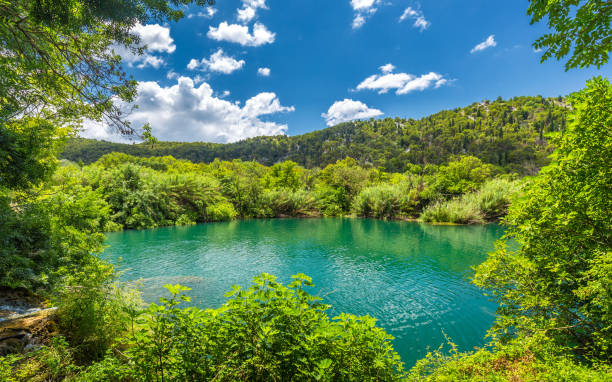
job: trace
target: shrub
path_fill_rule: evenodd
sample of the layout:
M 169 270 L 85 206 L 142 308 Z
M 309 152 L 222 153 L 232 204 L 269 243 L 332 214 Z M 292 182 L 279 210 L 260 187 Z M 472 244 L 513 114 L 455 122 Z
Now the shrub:
M 313 285 L 306 275 L 296 275 L 288 286 L 278 283 L 272 275 L 263 274 L 254 279 L 254 284 L 246 291 L 234 286 L 229 299 L 220 309 L 204 310 L 194 308 L 178 309 L 180 301 L 190 301 L 182 292 L 189 289 L 178 285 L 167 286 L 172 294 L 171 299 L 162 299 L 162 305 L 153 304 L 138 318 L 139 328 L 131 334 L 131 345 L 126 354 L 133 365 L 137 380 L 155 380 L 162 376 L 166 380 L 206 380 L 213 379 L 223 381 L 250 380 L 316 380 L 325 381 L 348 380 L 400 380 L 404 372 L 402 362 L 390 343 L 391 337 L 375 325 L 375 319 L 366 316 L 360 317 L 344 314 L 329 320 L 326 311 L 330 306 L 321 303 L 320 298 L 309 295 L 303 288 Z
M 207 219 L 210 221 L 225 221 L 234 219 L 238 215 L 233 205 L 226 201 L 222 201 L 207 207 L 206 210 Z
M 354 199 L 352 208 L 353 212 L 359 216 L 365 217 L 382 218 L 393 218 L 409 214 L 412 210 L 411 199 L 416 198 L 416 192 L 409 192 L 413 190 L 405 189 L 400 185 L 381 184 L 364 188 L 360 192 Z
M 100 359 L 115 340 L 126 331 L 130 321 L 130 312 L 136 311 L 142 302 L 138 293 L 126 285 L 116 282 L 117 275 L 113 267 L 92 256 L 88 264 L 78 268 L 74 267 L 64 270 L 65 277 L 61 286 L 57 288 L 52 300 L 53 304 L 58 307 L 57 313 L 59 328 L 66 337 L 72 347 L 76 350 L 75 354 L 80 357 L 79 361 L 88 361 Z
M 450 343 L 450 352 L 445 352 L 441 349 L 431 351 L 410 370 L 407 381 L 545 381 L 556 382 L 560 381 L 575 382 L 608 381 L 612 380 L 612 370 L 609 366 L 594 367 L 590 365 L 583 365 L 576 360 L 564 355 L 564 349 L 560 348 L 547 339 L 539 337 L 521 338 L 505 345 L 498 344 L 490 349 L 481 349 L 471 352 L 459 353 L 454 344 Z
M 280 189 L 276 190 L 265 190 L 262 196 L 262 204 L 264 207 L 265 215 L 269 217 L 296 216 L 301 216 L 312 215 L 316 210 L 315 200 L 311 193 L 304 190 L 292 191 L 288 189 Z
M 479 204 L 474 194 L 467 194 L 462 197 L 449 200 L 450 201 L 440 201 L 436 202 L 424 209 L 419 218 L 425 222 L 430 222 L 466 224 L 484 223 L 484 217 L 480 210 Z
M 521 183 L 517 180 L 512 180 L 505 178 L 495 178 L 484 183 L 481 188 L 477 191 L 475 196 L 480 210 L 487 220 L 491 220 L 499 218 L 505 215 L 511 200 L 512 196 L 516 194 L 521 188 Z

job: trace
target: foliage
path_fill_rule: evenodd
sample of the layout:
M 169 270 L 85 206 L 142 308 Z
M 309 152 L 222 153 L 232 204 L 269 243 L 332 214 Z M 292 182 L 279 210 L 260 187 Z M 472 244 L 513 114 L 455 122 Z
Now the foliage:
M 229 220 L 239 217 L 338 216 L 352 213 L 358 216 L 391 219 L 416 217 L 432 200 L 440 210 L 446 199 L 483 186 L 471 203 L 482 212 L 476 220 L 464 207 L 459 216 L 438 213 L 436 218 L 427 221 L 443 221 L 471 223 L 497 219 L 504 214 L 509 201 L 507 197 L 515 188 L 515 183 L 501 178 L 493 182 L 486 181 L 494 172 L 492 166 L 474 157 L 462 157 L 440 166 L 426 166 L 420 175 L 412 173 L 389 173 L 381 169 L 360 167 L 354 159 L 346 158 L 322 169 L 306 169 L 290 161 L 280 162 L 270 168 L 254 162 L 216 160 L 210 164 L 197 164 L 168 157 L 141 158 L 115 152 L 104 156 L 91 165 L 80 167 L 64 160 L 49 184 L 56 188 L 70 183 L 74 187 L 91 188 L 110 210 L 108 219 L 102 219 L 100 224 L 106 231 L 127 228 L 149 228 L 170 225 L 194 224 L 200 222 Z M 464 203 L 464 198 L 453 203 Z
M 265 190 L 262 196 L 262 200 L 264 215 L 264 217 L 277 217 L 300 216 L 308 216 L 316 213 L 315 199 L 310 192 L 303 190 L 292 191 L 290 190 Z
M 489 164 L 485 164 L 478 158 L 471 156 L 461 156 L 457 161 L 452 161 L 446 165 L 439 166 L 431 183 L 429 192 L 434 195 L 442 194 L 443 195 L 459 195 L 476 190 L 484 181 L 491 177 L 494 171 L 493 167 Z
M 73 351 L 69 346 L 64 337 L 60 336 L 51 337 L 49 344 L 41 347 L 24 355 L 14 356 L 10 356 L 4 359 L 0 358 L 0 365 L 5 364 L 5 375 L 0 374 L 0 376 L 7 378 L 2 381 L 13 382 L 29 381 L 32 382 L 63 381 L 72 379 L 79 371 L 79 367 L 74 362 Z
M 57 162 L 56 156 L 58 149 L 58 143 L 63 133 L 52 124 L 41 119 L 30 118 L 4 124 L 0 123 L 0 188 L 17 189 L 25 189 L 38 184 L 43 180 L 49 177 L 54 170 Z
M 612 381 L 612 370 L 609 366 L 593 367 L 579 363 L 564 354 L 564 350 L 545 338 L 530 337 L 526 339 L 516 340 L 504 345 L 496 345 L 490 349 L 479 349 L 475 351 L 462 353 L 457 351 L 456 346 L 450 341 L 450 351 L 446 352 L 441 348 L 431 351 L 410 370 L 408 381 L 531 381 L 570 382 Z
M 62 284 L 53 292 L 52 303 L 58 308 L 57 317 L 59 328 L 65 335 L 80 362 L 100 360 L 110 347 L 128 328 L 131 317 L 130 312 L 134 312 L 139 309 L 142 302 L 138 293 L 127 285 L 120 283 L 116 280 L 118 276 L 113 266 L 93 257 L 90 263 L 78 268 L 71 267 L 61 271 L 64 276 Z
M 544 17 L 548 16 L 548 27 L 554 31 L 541 37 L 532 45 L 537 49 L 546 49 L 542 56 L 542 62 L 551 57 L 559 60 L 568 55 L 570 56 L 565 66 L 566 71 L 573 68 L 584 68 L 594 65 L 599 68 L 609 60 L 609 52 L 612 48 L 612 4 L 605 0 L 530 0 L 530 5 L 527 12 L 531 17 L 531 24 L 541 21 Z
M 49 291 L 60 278 L 58 271 L 63 266 L 77 266 L 87 263 L 92 253 L 102 252 L 104 236 L 101 232 L 110 222 L 110 210 L 98 191 L 94 191 L 89 187 L 71 181 L 61 186 L 49 186 L 32 193 L 22 193 L 18 194 L 0 193 L 0 236 L 2 244 L 0 248 L 0 285 L 12 287 L 23 287 L 35 290 L 39 289 Z
M 573 352 L 587 358 L 609 362 L 612 358 L 612 282 L 612 243 L 610 235 L 612 231 L 612 163 L 610 159 L 612 155 L 612 86 L 607 79 L 596 78 L 587 82 L 587 87 L 571 96 L 573 110 L 567 132 L 559 137 L 553 164 L 543 169 L 540 175 L 527 185 L 520 200 L 512 205 L 506 221 L 508 225 L 507 238 L 520 243 L 520 249 L 511 251 L 502 243 L 486 262 L 478 266 L 475 280 L 476 284 L 487 289 L 497 300 L 500 306 L 495 330 L 502 335 L 545 333 L 560 343 L 569 345 Z
M 2 83 L 0 90 L 0 125 L 28 118 L 39 118 L 57 126 L 77 126 L 85 117 L 96 120 L 105 119 L 124 133 L 130 133 L 134 131 L 123 118 L 122 102 L 133 101 L 136 90 L 136 81 L 127 76 L 120 66 L 121 57 L 114 52 L 121 47 L 139 55 L 145 49 L 131 29 L 138 23 L 159 22 L 169 20 L 176 21 L 183 16 L 182 6 L 194 3 L 204 6 L 205 0 L 128 0 L 124 1 L 66 0 L 26 0 L 18 1 L 0 0 L 0 40 L 3 54 L 0 58 L 0 76 Z
M 249 380 L 357 380 L 372 379 L 389 381 L 399 379 L 403 373 L 402 364 L 390 343 L 391 337 L 375 325 L 374 319 L 343 314 L 330 320 L 324 312 L 330 307 L 320 303 L 320 298 L 309 295 L 304 288 L 313 284 L 306 275 L 296 275 L 288 286 L 278 283 L 272 275 L 263 274 L 254 279 L 254 284 L 246 291 L 236 287 L 228 294 L 229 300 L 219 309 L 202 311 L 196 308 L 178 309 L 177 304 L 190 299 L 181 293 L 189 288 L 167 285 L 173 296 L 169 299 L 162 299 L 162 305 L 153 304 L 138 318 L 139 328 L 133 332 L 127 356 L 135 367 L 136 380 L 205 380 L 214 379 L 222 381 Z
M 437 201 L 427 207 L 420 216 L 420 220 L 424 222 L 449 223 L 464 224 L 469 224 L 484 223 L 484 217 L 473 195 L 471 194 L 467 197 L 456 198 L 446 201 Z
M 476 201 L 482 214 L 486 220 L 493 220 L 498 219 L 506 215 L 509 206 L 514 196 L 519 195 L 522 187 L 522 182 L 506 177 L 498 177 L 485 182 L 475 194 Z
M 512 197 L 518 193 L 520 189 L 520 182 L 516 180 L 512 180 L 507 177 L 498 177 L 487 181 L 476 191 L 462 195 L 446 201 L 436 201 L 425 208 L 419 218 L 425 222 L 433 222 L 442 223 L 446 222 L 464 224 L 482 223 L 486 221 L 494 221 L 505 215 L 507 209 L 510 204 Z
M 546 138 L 547 133 L 564 130 L 567 107 L 563 98 L 546 98 L 538 97 L 517 97 L 507 100 L 501 100 L 476 102 L 466 107 L 447 110 L 416 120 L 412 119 L 388 118 L 380 120 L 349 122 L 297 136 L 276 136 L 251 138 L 228 144 L 175 142 L 157 142 L 153 148 L 148 144 L 122 144 L 83 139 L 71 139 L 61 156 L 75 162 L 93 163 L 104 155 L 113 152 L 120 152 L 140 157 L 168 156 L 200 163 L 211 163 L 217 158 L 223 161 L 238 159 L 245 161 L 256 161 L 268 166 L 289 160 L 307 168 L 324 167 L 347 157 L 354 158 L 361 167 L 382 167 L 391 172 L 404 172 L 412 165 L 445 164 L 460 155 L 474 156 L 486 163 L 498 166 L 504 171 L 533 175 L 539 168 L 548 163 L 547 156 L 551 151 Z
M 406 184 L 386 184 L 384 183 L 364 188 L 354 199 L 352 209 L 356 215 L 364 217 L 370 217 L 382 219 L 385 218 L 398 218 L 412 215 L 415 209 L 415 201 L 418 197 L 418 190 L 406 187 Z

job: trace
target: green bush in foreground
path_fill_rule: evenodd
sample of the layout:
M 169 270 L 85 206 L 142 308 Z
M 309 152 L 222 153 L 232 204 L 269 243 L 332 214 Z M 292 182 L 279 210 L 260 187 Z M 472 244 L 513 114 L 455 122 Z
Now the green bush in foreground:
M 391 345 L 392 337 L 375 325 L 375 319 L 367 316 L 359 317 L 345 313 L 330 319 L 326 313 L 329 306 L 321 303 L 319 297 L 311 296 L 304 288 L 313 285 L 309 277 L 299 273 L 287 287 L 277 282 L 274 276 L 266 274 L 255 277 L 253 285 L 245 291 L 236 286 L 228 295 L 229 300 L 218 309 L 178 308 L 182 302 L 189 302 L 189 298 L 183 294 L 188 288 L 177 285 L 166 285 L 172 296 L 141 311 L 134 309 L 133 298 L 117 298 L 126 295 L 124 291 L 111 284 L 104 269 L 98 269 L 98 275 L 80 289 L 73 286 L 83 278 L 78 273 L 59 298 L 61 328 L 65 327 L 68 319 L 75 325 L 66 332 L 72 338 L 57 336 L 46 346 L 23 355 L 0 358 L 0 381 L 79 381 L 83 382 L 112 381 L 277 381 L 399 381 L 406 375 L 400 358 Z M 105 351 L 107 356 L 98 362 L 87 364 L 85 355 L 98 356 Z M 117 342 L 110 347 L 107 338 L 115 334 Z M 108 296 L 95 296 L 106 291 Z
M 532 337 L 514 341 L 505 345 L 498 345 L 491 349 L 481 349 L 471 352 L 458 352 L 455 345 L 450 342 L 451 350 L 447 353 L 440 349 L 430 352 L 411 369 L 407 381 L 446 381 L 450 382 L 469 381 L 485 381 L 560 382 L 579 382 L 612 381 L 612 367 L 603 365 L 594 367 L 581 364 L 565 354 L 564 350 L 547 339 Z
M 202 381 L 207 380 L 230 381 L 244 380 L 253 381 L 355 381 L 370 380 L 387 381 L 400 380 L 404 374 L 403 365 L 391 344 L 391 336 L 375 326 L 375 319 L 368 317 L 358 317 L 346 314 L 330 319 L 325 312 L 330 307 L 320 303 L 320 298 L 312 296 L 303 289 L 312 285 L 310 278 L 301 274 L 294 276 L 292 282 L 286 286 L 278 283 L 272 275 L 262 274 L 254 279 L 254 283 L 247 291 L 236 287 L 227 295 L 232 297 L 220 308 L 203 310 L 192 307 L 181 309 L 177 305 L 190 299 L 182 294 L 187 288 L 177 285 L 167 287 L 173 295 L 170 299 L 161 299 L 162 305 L 153 304 L 135 319 L 136 326 L 129 336 L 128 347 L 120 363 L 112 355 L 78 375 L 80 380 L 185 381 Z

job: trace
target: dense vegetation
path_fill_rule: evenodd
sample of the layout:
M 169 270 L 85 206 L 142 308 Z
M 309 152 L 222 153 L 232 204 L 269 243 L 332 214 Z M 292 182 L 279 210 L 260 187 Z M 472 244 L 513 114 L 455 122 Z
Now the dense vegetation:
M 475 156 L 488 163 L 501 167 L 506 171 L 524 174 L 535 174 L 539 168 L 548 163 L 547 157 L 550 152 L 546 137 L 548 133 L 561 131 L 565 128 L 567 107 L 563 98 L 516 97 L 509 100 L 482 101 L 466 107 L 437 113 L 419 120 L 391 119 L 349 122 L 298 136 L 277 136 L 252 138 L 229 144 L 167 142 L 132 144 L 121 144 L 77 138 L 69 141 L 61 157 L 77 162 L 92 163 L 104 155 L 113 152 L 120 152 L 140 157 L 167 156 L 198 162 L 210 163 L 213 159 L 255 161 L 269 166 L 282 161 L 291 160 L 307 168 L 322 167 L 348 157 L 354 158 L 361 166 L 384 167 L 387 171 L 404 172 L 409 164 L 425 165 L 446 163 L 459 155 Z
M 122 131 L 132 131 L 112 101 L 118 98 L 128 101 L 134 97 L 134 82 L 125 77 L 109 48 L 113 44 L 131 45 L 134 37 L 128 31 L 138 21 L 179 19 L 183 13 L 176 7 L 193 1 L 128 0 L 103 2 L 86 0 L 0 1 L 0 37 L 2 48 L 0 71 L 0 287 L 25 287 L 49 298 L 58 309 L 54 319 L 58 330 L 36 350 L 0 357 L 0 381 L 61 381 L 272 380 L 522 380 L 579 381 L 612 380 L 612 202 L 612 85 L 608 79 L 596 78 L 566 100 L 571 106 L 566 123 L 557 117 L 550 100 L 539 103 L 545 119 L 529 116 L 528 129 L 517 123 L 512 108 L 499 101 L 496 105 L 508 111 L 501 123 L 472 127 L 454 120 L 417 127 L 414 134 L 349 135 L 358 132 L 404 128 L 392 120 L 341 125 L 312 135 L 341 132 L 320 146 L 320 155 L 256 157 L 272 167 L 240 160 L 196 163 L 165 157 L 151 159 L 112 153 L 87 167 L 65 162 L 57 169 L 57 155 L 61 142 L 84 117 L 110 120 Z M 102 251 L 103 231 L 125 227 L 144 227 L 243 217 L 352 213 L 375 217 L 421 216 L 423 220 L 481 221 L 503 215 L 508 193 L 521 186 L 508 173 L 528 173 L 546 163 L 544 146 L 534 149 L 532 143 L 547 131 L 555 131 L 553 161 L 526 184 L 505 219 L 509 233 L 477 271 L 474 281 L 500 303 L 489 346 L 466 353 L 438 349 L 406 373 L 386 334 L 369 317 L 327 316 L 327 306 L 306 292 L 312 280 L 300 274 L 287 287 L 277 283 L 272 275 L 260 275 L 248 290 L 233 290 L 219 310 L 181 309 L 185 287 L 168 285 L 171 297 L 144 308 L 136 288 L 119 282 L 116 270 L 95 255 Z M 529 11 L 535 22 L 547 15 L 553 32 L 535 43 L 557 58 L 570 54 L 568 67 L 600 65 L 608 60 L 610 2 L 532 0 Z M 440 144 L 441 159 L 434 160 L 428 144 Z M 359 153 L 356 140 L 377 142 Z M 510 150 L 494 146 L 512 136 Z M 520 244 L 511 251 L 506 240 Z M 571 5 L 580 5 L 579 12 L 570 12 Z M 285 160 L 293 158 L 307 168 Z M 556 121 L 544 126 L 539 121 Z
M 211 164 L 197 163 L 166 157 L 141 158 L 119 153 L 105 155 L 93 164 L 82 167 L 64 160 L 45 187 L 52 189 L 61 189 L 61 194 L 77 196 L 85 188 L 110 214 L 100 221 L 100 229 L 107 231 L 126 228 L 137 229 L 244 218 L 300 217 L 351 215 L 387 219 L 415 219 L 420 217 L 429 222 L 478 223 L 495 220 L 504 215 L 511 198 L 521 187 L 514 175 L 501 174 L 499 169 L 470 156 L 459 157 L 445 165 L 411 166 L 411 170 L 404 173 L 388 173 L 380 169 L 362 168 L 350 157 L 320 169 L 306 169 L 289 160 L 269 167 L 253 162 L 215 160 Z

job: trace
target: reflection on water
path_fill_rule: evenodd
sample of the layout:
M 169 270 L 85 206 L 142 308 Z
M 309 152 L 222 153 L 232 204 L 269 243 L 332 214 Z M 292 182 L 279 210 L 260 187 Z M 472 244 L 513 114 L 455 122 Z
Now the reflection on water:
M 468 280 L 472 272 L 471 267 L 483 261 L 503 231 L 500 226 L 436 226 L 413 223 L 357 219 L 328 218 L 324 219 L 290 219 L 238 221 L 115 233 L 108 235 L 106 255 L 124 270 L 123 279 L 128 280 L 142 279 L 144 299 L 152 301 L 165 294 L 162 285 L 179 283 L 192 288 L 190 295 L 196 305 L 203 307 L 217 307 L 225 301 L 224 294 L 234 284 L 248 286 L 253 276 L 265 272 L 277 275 L 282 282 L 288 282 L 291 275 L 302 272 L 312 277 L 316 287 L 311 291 L 324 297 L 324 301 L 333 305 L 329 315 L 345 312 L 376 317 L 379 324 L 395 337 L 394 346 L 408 366 L 425 355 L 427 347 L 436 348 L 444 341 L 443 331 L 464 350 L 483 344 L 483 336 L 493 321 L 495 308 Z

